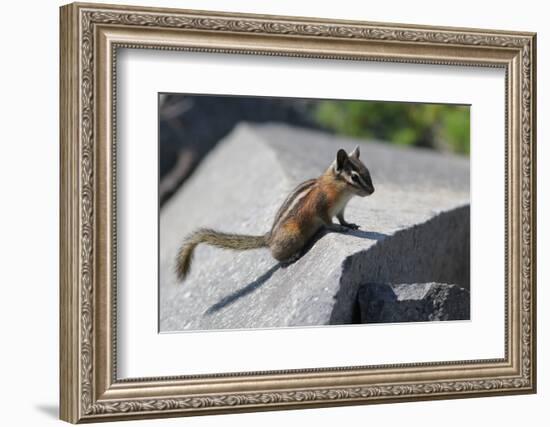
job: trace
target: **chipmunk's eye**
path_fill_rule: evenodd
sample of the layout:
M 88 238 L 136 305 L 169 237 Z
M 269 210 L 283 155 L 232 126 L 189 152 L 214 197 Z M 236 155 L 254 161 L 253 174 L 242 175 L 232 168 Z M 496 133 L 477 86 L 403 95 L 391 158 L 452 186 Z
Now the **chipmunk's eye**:
M 352 174 L 352 180 L 355 182 L 359 182 L 359 180 L 358 176 L 354 174 L 353 176 Z

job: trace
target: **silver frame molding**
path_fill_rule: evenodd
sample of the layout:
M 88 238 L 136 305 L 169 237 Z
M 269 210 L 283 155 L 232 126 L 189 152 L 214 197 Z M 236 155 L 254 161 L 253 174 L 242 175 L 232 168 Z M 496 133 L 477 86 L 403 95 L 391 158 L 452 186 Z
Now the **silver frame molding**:
M 76 3 L 61 7 L 60 74 L 61 201 L 60 206 L 60 418 L 72 423 L 267 410 L 529 393 L 536 391 L 536 234 L 535 105 L 536 35 L 532 33 L 329 20 Z M 118 380 L 116 372 L 116 61 L 118 48 L 155 49 L 330 59 L 498 67 L 506 71 L 506 86 L 502 93 L 506 100 L 505 231 L 505 357 L 501 359 L 279 371 Z

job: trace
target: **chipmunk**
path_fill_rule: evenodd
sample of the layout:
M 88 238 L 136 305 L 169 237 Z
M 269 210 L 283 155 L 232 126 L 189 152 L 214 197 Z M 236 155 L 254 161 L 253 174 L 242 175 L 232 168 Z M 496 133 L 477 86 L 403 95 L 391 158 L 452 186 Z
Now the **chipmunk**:
M 363 197 L 373 194 L 374 190 L 369 171 L 359 158 L 361 150 L 357 147 L 349 154 L 343 149 L 338 150 L 336 158 L 326 171 L 318 178 L 305 181 L 296 187 L 288 196 L 276 214 L 271 230 L 263 235 L 254 236 L 223 233 L 210 229 L 199 229 L 188 236 L 183 243 L 176 257 L 176 276 L 181 282 L 189 272 L 194 249 L 200 242 L 223 248 L 238 250 L 246 250 L 265 247 L 269 248 L 273 257 L 280 262 L 291 262 L 300 256 L 300 252 L 317 231 L 323 226 L 329 230 L 341 232 L 360 228 L 355 224 L 346 222 L 344 218 L 344 209 L 353 195 Z M 336 216 L 340 224 L 334 224 L 331 219 Z

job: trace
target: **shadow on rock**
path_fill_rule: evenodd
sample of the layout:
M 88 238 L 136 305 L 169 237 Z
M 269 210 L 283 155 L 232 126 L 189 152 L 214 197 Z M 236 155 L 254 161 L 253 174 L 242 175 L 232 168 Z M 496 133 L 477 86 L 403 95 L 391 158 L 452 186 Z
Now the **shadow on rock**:
M 218 302 L 210 307 L 205 313 L 205 315 L 211 315 L 232 304 L 241 298 L 255 291 L 267 282 L 276 271 L 281 268 L 281 264 L 276 264 L 263 274 L 255 280 L 244 287 L 227 296 L 223 298 Z
M 345 233 L 353 236 L 370 240 L 374 240 L 378 241 L 388 237 L 388 235 L 383 233 L 362 230 L 358 229 L 359 230 L 351 230 Z
M 314 247 L 317 242 L 323 238 L 326 234 L 333 233 L 347 235 L 365 239 L 379 241 L 389 236 L 386 234 L 377 232 L 360 230 L 361 229 L 353 230 L 355 229 L 350 229 L 344 232 L 336 231 L 330 231 L 324 228 L 323 228 L 317 232 L 304 247 L 301 252 L 298 258 L 290 262 L 284 263 L 282 266 L 285 268 L 294 263 L 304 256 Z
M 204 314 L 207 315 L 211 315 L 234 303 L 241 298 L 257 290 L 268 281 L 277 270 L 281 269 L 285 269 L 296 263 L 300 259 L 309 252 L 322 237 L 329 233 L 326 229 L 322 229 L 316 234 L 302 250 L 298 257 L 290 261 L 276 264 L 255 280 L 244 287 L 223 298 L 215 304 L 210 307 Z M 350 230 L 348 231 L 341 234 L 343 234 L 371 240 L 380 240 L 388 236 L 383 233 L 363 231 L 364 230 Z
M 425 310 L 427 305 L 420 306 L 416 302 L 410 303 L 401 302 L 393 304 L 396 300 L 391 296 L 395 290 L 390 287 L 399 284 L 409 284 L 411 290 L 415 285 L 430 284 L 450 284 L 466 291 L 465 298 L 459 298 L 463 307 L 459 318 L 464 319 L 469 318 L 470 262 L 470 206 L 466 205 L 437 215 L 424 223 L 399 231 L 389 238 L 381 240 L 367 251 L 356 254 L 346 259 L 340 281 L 340 287 L 331 316 L 331 324 L 340 324 L 357 323 L 356 308 L 358 303 L 368 307 L 369 301 L 378 301 L 368 309 L 372 318 L 368 321 L 363 314 L 361 322 L 375 322 L 374 318 L 383 319 L 378 321 L 406 321 L 407 316 L 413 319 L 425 319 L 415 310 Z M 399 319 L 390 319 L 382 313 L 374 315 L 377 311 L 375 306 L 378 302 L 391 303 L 394 310 L 405 309 Z M 370 285 L 368 292 L 358 292 L 361 285 L 378 284 L 377 286 Z M 451 297 L 456 291 L 452 290 Z

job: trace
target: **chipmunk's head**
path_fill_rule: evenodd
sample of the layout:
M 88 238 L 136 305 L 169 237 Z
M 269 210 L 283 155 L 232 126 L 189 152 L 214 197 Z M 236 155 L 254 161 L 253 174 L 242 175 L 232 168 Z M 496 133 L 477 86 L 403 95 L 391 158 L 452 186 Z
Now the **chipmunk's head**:
M 334 172 L 337 177 L 345 183 L 352 193 L 361 197 L 365 197 L 374 193 L 374 188 L 369 171 L 362 161 L 360 159 L 360 151 L 358 145 L 349 155 L 345 150 L 341 149 L 338 150 L 336 158 L 332 166 Z

